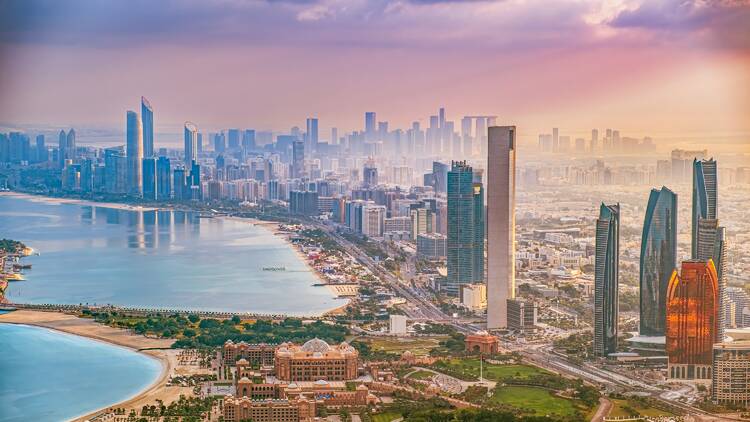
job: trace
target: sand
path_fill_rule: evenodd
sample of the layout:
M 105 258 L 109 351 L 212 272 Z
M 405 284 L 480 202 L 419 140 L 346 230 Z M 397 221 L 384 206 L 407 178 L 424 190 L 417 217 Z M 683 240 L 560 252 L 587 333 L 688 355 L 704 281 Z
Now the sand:
M 99 207 L 133 211 L 153 211 L 161 208 L 148 207 L 118 203 L 92 201 L 80 199 L 51 197 L 15 192 L 0 192 L 0 196 L 7 196 L 27 199 L 31 201 L 55 204 L 73 204 Z
M 134 334 L 128 331 L 99 324 L 90 319 L 80 318 L 72 315 L 56 312 L 48 312 L 28 310 L 18 310 L 0 316 L 0 323 L 11 323 L 37 326 L 56 330 L 128 348 L 148 355 L 159 360 L 162 366 L 162 370 L 156 381 L 146 389 L 135 396 L 117 404 L 77 418 L 73 421 L 86 421 L 93 416 L 109 408 L 127 408 L 126 414 L 131 409 L 140 409 L 144 405 L 153 405 L 158 398 L 167 404 L 178 399 L 181 394 L 192 396 L 192 388 L 188 387 L 166 386 L 170 377 L 176 375 L 187 375 L 198 372 L 178 365 L 177 358 L 179 350 L 169 349 L 174 340 L 151 338 Z

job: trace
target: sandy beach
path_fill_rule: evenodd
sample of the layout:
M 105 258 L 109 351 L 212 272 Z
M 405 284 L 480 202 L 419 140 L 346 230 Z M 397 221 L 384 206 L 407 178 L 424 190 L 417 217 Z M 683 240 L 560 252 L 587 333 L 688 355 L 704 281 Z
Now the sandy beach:
M 73 204 L 98 207 L 109 208 L 121 210 L 136 211 L 152 211 L 164 208 L 146 207 L 142 206 L 117 203 L 90 201 L 81 199 L 63 198 L 51 197 L 15 192 L 0 192 L 0 195 L 20 198 L 32 201 L 54 204 Z
M 128 331 L 99 324 L 90 319 L 80 318 L 72 315 L 56 312 L 47 312 L 27 310 L 19 310 L 0 315 L 0 323 L 11 323 L 38 326 L 84 337 L 128 348 L 135 351 L 146 354 L 158 360 L 162 366 L 162 371 L 153 384 L 135 396 L 92 413 L 78 417 L 73 421 L 80 422 L 85 421 L 104 410 L 111 408 L 140 409 L 143 405 L 155 403 L 158 398 L 166 404 L 178 399 L 181 394 L 188 396 L 192 395 L 192 389 L 187 387 L 167 386 L 170 377 L 176 375 L 190 375 L 192 368 L 182 368 L 178 365 L 177 358 L 178 350 L 170 349 L 173 340 L 150 338 L 132 333 Z

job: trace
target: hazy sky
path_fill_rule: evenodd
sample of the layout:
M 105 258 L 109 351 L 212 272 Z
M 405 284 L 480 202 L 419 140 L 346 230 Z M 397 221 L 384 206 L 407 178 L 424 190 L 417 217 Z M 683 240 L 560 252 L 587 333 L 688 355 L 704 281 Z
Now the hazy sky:
M 362 128 L 364 111 L 377 111 L 379 120 L 389 120 L 394 127 L 425 119 L 443 104 L 456 125 L 463 114 L 497 114 L 500 122 L 536 129 L 556 125 L 571 131 L 613 126 L 624 131 L 655 134 L 707 134 L 750 133 L 750 0 L 652 0 L 588 1 L 516 0 L 496 1 L 386 0 L 223 0 L 219 1 L 89 0 L 1 0 L 0 5 L 0 122 L 8 124 L 46 124 L 124 127 L 126 109 L 137 109 L 142 94 L 154 105 L 157 130 L 170 130 L 191 119 L 203 129 L 238 127 L 281 130 L 295 124 L 303 127 L 305 116 L 318 116 L 324 129 L 333 123 L 346 130 Z

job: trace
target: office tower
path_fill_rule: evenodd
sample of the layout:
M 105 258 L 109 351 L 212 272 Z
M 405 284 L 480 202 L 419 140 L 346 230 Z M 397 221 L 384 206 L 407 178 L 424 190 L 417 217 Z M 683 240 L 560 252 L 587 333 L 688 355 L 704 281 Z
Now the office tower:
M 256 135 L 255 130 L 250 129 L 246 129 L 243 134 L 242 147 L 247 151 L 251 151 L 256 149 Z
M 228 148 L 231 150 L 235 150 L 239 148 L 240 144 L 240 129 L 228 129 L 227 134 Z
M 560 148 L 559 143 L 559 129 L 557 128 L 553 128 L 552 139 L 552 148 L 553 152 L 558 152 Z
M 190 173 L 188 177 L 188 187 L 190 192 L 189 199 L 194 200 L 202 200 L 202 189 L 201 180 L 200 165 L 194 160 L 190 168 Z
M 440 193 L 446 193 L 447 189 L 447 182 L 449 167 L 447 164 L 436 161 L 433 161 L 432 167 L 434 180 L 434 186 L 435 192 Z
M 42 134 L 37 135 L 35 140 L 36 148 L 36 158 L 38 162 L 44 162 L 48 161 L 48 153 L 47 148 L 45 144 L 45 136 Z
M 149 158 L 154 156 L 154 138 L 153 115 L 153 109 L 148 100 L 142 96 L 141 99 L 141 117 L 143 133 L 143 157 Z
M 195 160 L 197 162 L 197 126 L 191 122 L 187 121 L 184 126 L 184 162 L 186 167 L 189 168 Z
M 58 151 L 58 163 L 60 168 L 64 167 L 64 164 L 66 160 L 76 161 L 76 134 L 73 128 L 66 134 L 64 130 L 61 130 L 59 134 Z
M 490 329 L 507 327 L 507 299 L 515 298 L 515 267 L 514 262 L 515 250 L 515 166 L 516 130 L 515 126 L 493 126 L 488 129 L 488 138 L 487 149 L 488 153 L 487 172 L 487 258 L 488 262 L 487 285 L 488 302 L 487 325 Z
M 472 118 L 469 116 L 464 116 L 461 121 L 461 137 L 463 144 L 463 155 L 467 157 L 471 156 L 473 153 L 473 148 L 471 132 L 472 122 Z
M 214 134 L 213 139 L 213 143 L 214 151 L 218 153 L 225 152 L 226 150 L 226 142 L 224 133 L 222 132 L 223 133 L 218 133 Z
M 176 168 L 173 173 L 173 195 L 175 200 L 181 200 L 190 199 L 187 197 L 188 193 L 188 185 L 186 177 L 186 173 L 185 168 Z
M 197 147 L 197 154 L 195 155 L 199 156 L 202 152 L 203 144 L 203 137 L 201 132 L 198 132 L 197 135 L 197 143 L 196 141 Z
M 434 213 L 429 208 L 418 208 L 410 210 L 412 234 L 411 239 L 417 240 L 418 235 L 424 233 L 433 233 L 433 224 Z
M 666 350 L 668 358 L 668 378 L 685 379 L 711 379 L 712 351 L 718 328 L 719 301 L 718 292 L 718 277 L 713 261 L 709 259 L 708 261 L 683 261 L 680 274 L 675 270 L 670 280 L 667 295 L 666 342 Z
M 143 199 L 154 201 L 157 197 L 158 184 L 157 169 L 157 161 L 155 157 L 142 158 L 143 195 Z
M 474 183 L 474 176 L 473 169 L 464 162 L 453 162 L 451 170 L 448 174 L 447 205 L 448 220 L 447 225 L 447 267 L 448 271 L 445 290 L 448 294 L 458 296 L 462 284 L 484 283 L 483 271 L 484 265 L 484 240 L 483 201 L 476 198 L 483 196 L 481 184 Z M 475 210 L 477 206 L 483 207 L 479 210 Z
M 94 168 L 93 161 L 89 158 L 82 160 L 80 167 L 80 182 L 79 180 L 80 190 L 84 193 L 88 193 L 93 192 L 94 188 Z
M 305 133 L 306 144 L 305 146 L 308 151 L 313 152 L 317 151 L 318 141 L 318 118 L 307 118 L 306 121 L 306 135 Z
M 126 193 L 126 185 L 127 161 L 126 157 L 123 153 L 121 146 L 120 148 L 109 148 L 105 149 L 105 191 L 112 194 L 121 194 Z
M 644 336 L 665 336 L 666 310 L 666 296 L 668 283 L 676 266 L 677 200 L 677 195 L 667 188 L 663 187 L 659 190 L 653 189 L 650 194 L 646 211 L 642 237 L 640 259 L 640 334 Z
M 128 110 L 126 114 L 127 126 L 126 130 L 127 160 L 127 187 L 129 195 L 140 196 L 142 193 L 143 179 L 142 167 L 143 151 L 143 134 L 141 121 L 137 113 Z
M 338 129 L 334 127 L 332 128 L 331 129 L 331 139 L 330 144 L 333 145 L 337 145 L 339 144 L 338 133 Z
M 160 201 L 168 201 L 171 197 L 172 184 L 171 181 L 171 168 L 170 159 L 164 156 L 160 156 L 157 160 L 156 165 L 156 188 L 157 190 L 156 199 Z
M 605 357 L 617 350 L 618 323 L 618 285 L 619 263 L 619 233 L 620 209 L 619 205 L 609 205 L 602 204 L 600 208 L 600 214 L 596 224 L 595 255 L 595 276 L 594 285 L 595 291 L 594 314 L 594 356 Z
M 365 112 L 365 136 L 366 140 L 371 140 L 374 138 L 376 130 L 376 112 Z
M 435 115 L 429 116 L 429 126 L 427 130 L 427 152 L 433 154 L 437 154 L 441 153 L 441 130 L 440 125 L 439 116 Z
M 363 171 L 363 187 L 367 188 L 374 187 L 378 185 L 378 172 L 376 167 L 374 163 L 370 162 L 364 166 Z
M 508 328 L 515 330 L 522 331 L 532 330 L 536 328 L 537 322 L 538 307 L 536 303 L 515 299 L 508 299 L 507 303 L 508 309 Z
M 700 160 L 694 159 L 693 164 L 692 214 L 692 259 L 698 259 L 698 251 L 700 239 L 699 226 L 700 219 L 717 219 L 717 168 L 716 163 L 713 159 L 707 160 Z
M 302 178 L 304 173 L 304 143 L 300 141 L 294 141 L 292 147 L 292 178 Z

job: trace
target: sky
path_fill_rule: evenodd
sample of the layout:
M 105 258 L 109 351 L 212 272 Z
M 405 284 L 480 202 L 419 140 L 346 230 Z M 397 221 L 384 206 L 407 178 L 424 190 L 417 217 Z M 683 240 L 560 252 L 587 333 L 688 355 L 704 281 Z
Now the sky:
M 139 110 L 140 95 L 146 96 L 154 107 L 156 130 L 177 132 L 185 120 L 193 121 L 203 130 L 234 127 L 282 131 L 296 124 L 303 128 L 306 116 L 318 117 L 323 131 L 335 124 L 341 131 L 362 129 L 364 111 L 377 111 L 379 120 L 388 120 L 392 127 L 405 127 L 415 120 L 424 122 L 443 105 L 458 128 L 461 115 L 497 114 L 499 123 L 519 125 L 519 132 L 529 133 L 556 125 L 573 133 L 612 126 L 628 133 L 658 136 L 713 137 L 750 135 L 750 0 L 514 0 L 492 1 L 427 0 L 182 0 L 0 0 L 0 123 L 7 125 L 50 125 L 125 128 L 125 110 Z

